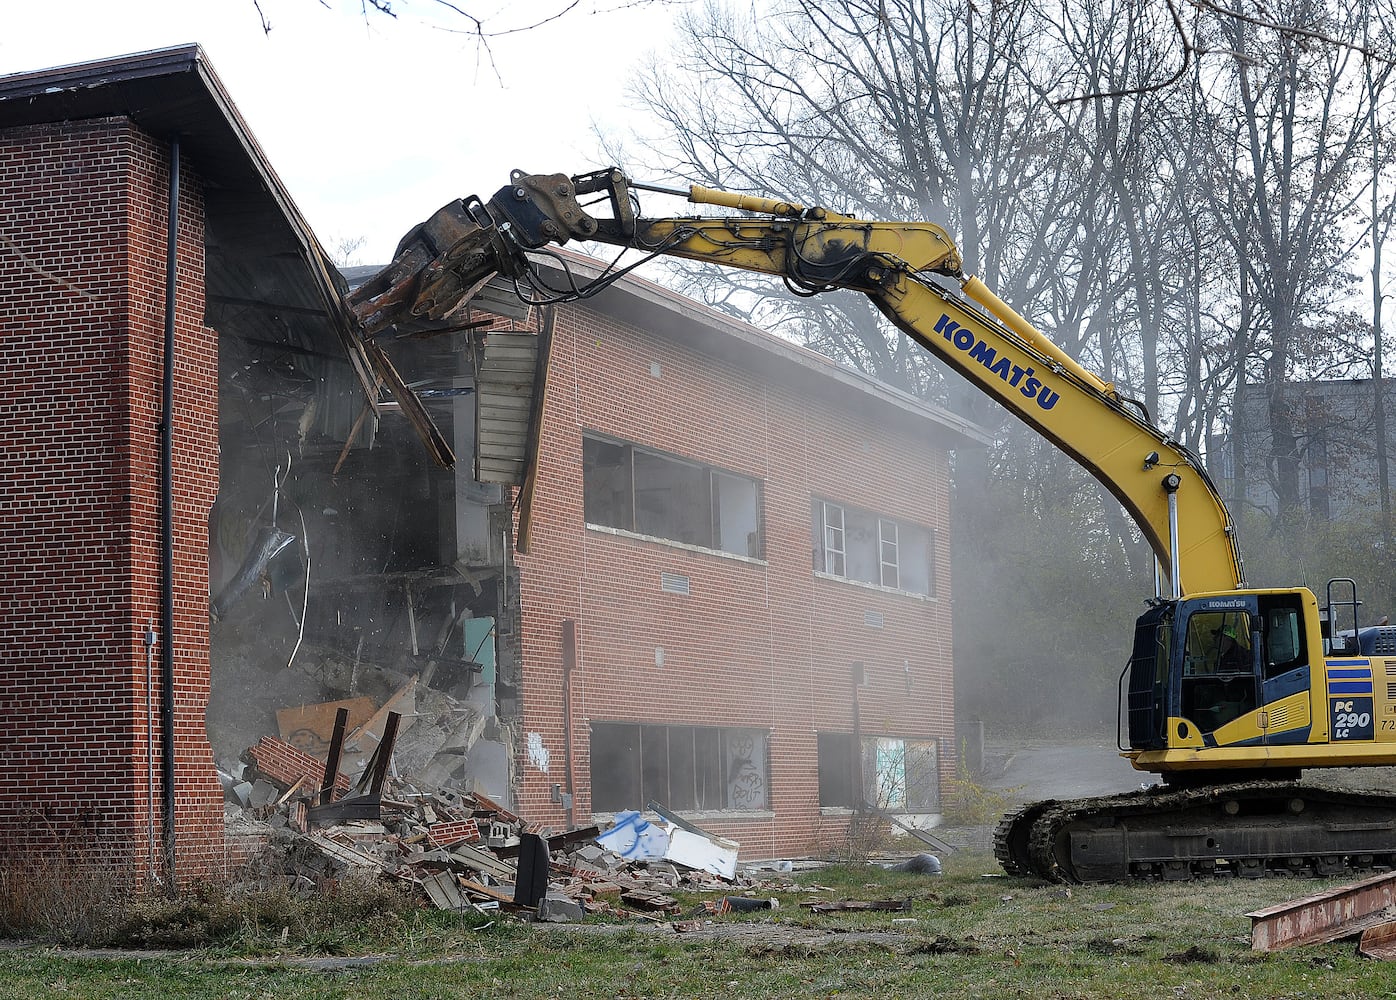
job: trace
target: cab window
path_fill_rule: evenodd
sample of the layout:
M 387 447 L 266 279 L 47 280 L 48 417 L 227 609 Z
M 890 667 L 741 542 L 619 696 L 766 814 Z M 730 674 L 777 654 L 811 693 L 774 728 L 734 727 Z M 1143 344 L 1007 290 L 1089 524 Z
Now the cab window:
M 1267 680 L 1307 665 L 1307 657 L 1301 610 L 1297 605 L 1290 603 L 1268 605 L 1262 601 L 1261 612 L 1264 625 L 1264 646 L 1266 654 L 1264 661 L 1264 675 Z
M 1251 634 L 1252 630 L 1250 613 L 1243 611 L 1197 612 L 1189 618 L 1185 649 L 1184 676 L 1197 676 L 1240 673 L 1252 671 Z

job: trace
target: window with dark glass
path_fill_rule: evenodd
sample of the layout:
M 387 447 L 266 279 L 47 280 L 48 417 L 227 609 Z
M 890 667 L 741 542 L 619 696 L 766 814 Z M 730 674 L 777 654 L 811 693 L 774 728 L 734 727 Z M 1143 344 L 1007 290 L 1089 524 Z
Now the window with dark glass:
M 754 558 L 761 557 L 760 488 L 756 480 L 649 449 L 588 435 L 583 438 L 583 461 L 584 513 L 589 524 L 615 528 Z
M 680 811 L 708 810 L 757 811 L 768 809 L 768 732 L 755 729 L 613 723 L 594 723 L 591 727 L 591 787 L 593 812 L 609 812 L 645 808 L 650 801 Z

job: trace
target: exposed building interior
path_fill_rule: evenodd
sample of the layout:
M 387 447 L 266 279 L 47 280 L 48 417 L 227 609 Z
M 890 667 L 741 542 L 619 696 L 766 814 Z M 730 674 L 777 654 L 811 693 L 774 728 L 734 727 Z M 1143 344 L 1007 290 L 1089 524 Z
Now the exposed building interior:
M 433 459 L 430 443 L 396 400 L 384 396 L 375 413 L 344 351 L 301 322 L 293 297 L 214 286 L 234 274 L 211 263 L 208 321 L 220 334 L 220 490 L 210 525 L 212 695 L 207 724 L 217 762 L 231 773 L 241 751 L 267 734 L 321 756 L 328 748 L 336 706 L 350 709 L 346 771 L 374 750 L 374 718 L 385 705 L 404 715 L 393 759 L 401 774 L 430 786 L 461 787 L 509 798 L 517 682 L 517 590 L 510 585 L 513 532 L 510 483 L 523 465 L 489 471 L 490 448 L 477 449 L 478 390 L 500 343 L 537 352 L 536 333 L 510 338 L 506 328 L 529 321 L 525 310 L 508 317 L 478 313 L 400 333 L 386 353 L 457 460 L 449 469 Z M 514 389 L 509 445 L 520 457 L 527 441 L 532 371 Z M 351 283 L 375 270 L 361 267 L 346 274 Z M 498 428 L 500 416 L 485 405 L 486 421 Z

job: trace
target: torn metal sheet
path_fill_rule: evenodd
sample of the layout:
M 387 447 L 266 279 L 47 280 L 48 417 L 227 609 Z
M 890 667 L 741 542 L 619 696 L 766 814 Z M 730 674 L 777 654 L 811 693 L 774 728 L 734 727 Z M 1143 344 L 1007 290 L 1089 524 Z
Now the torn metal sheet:
M 735 878 L 739 846 L 735 842 L 726 839 L 703 836 L 678 828 L 669 830 L 669 843 L 663 858 L 693 869 L 702 870 L 729 880 Z

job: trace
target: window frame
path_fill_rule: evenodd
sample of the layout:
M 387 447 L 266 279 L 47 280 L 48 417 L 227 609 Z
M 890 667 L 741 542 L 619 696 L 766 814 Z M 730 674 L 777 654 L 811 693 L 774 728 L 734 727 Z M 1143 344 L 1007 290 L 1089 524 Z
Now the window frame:
M 834 576 L 845 577 L 847 561 L 846 528 L 846 512 L 842 506 L 823 500 L 821 522 L 823 536 L 824 572 Z M 838 515 L 838 527 L 831 525 L 829 518 L 829 511 L 836 511 Z M 834 569 L 831 563 L 836 557 L 839 567 Z M 837 535 L 837 546 L 833 543 Z
M 879 514 L 872 511 L 813 496 L 811 500 L 812 542 L 815 546 L 812 562 L 816 574 L 844 582 L 929 600 L 938 598 L 938 531 L 933 527 Z M 907 571 L 908 534 L 914 536 L 913 552 L 923 541 L 926 561 L 924 572 L 925 590 L 915 589 L 916 583 L 908 584 L 908 577 L 919 578 Z M 849 537 L 850 512 L 862 517 L 867 524 L 862 533 L 875 532 L 875 539 L 865 541 L 856 559 Z M 869 577 L 876 575 L 876 580 L 857 575 L 859 565 Z M 838 523 L 832 524 L 831 513 L 837 513 Z
M 890 519 L 879 517 L 878 522 L 878 548 L 880 584 L 891 589 L 901 589 L 899 583 L 900 578 L 899 567 L 899 527 L 898 523 Z M 890 528 L 893 536 L 890 542 L 885 536 L 885 531 Z M 890 543 L 891 549 L 891 559 L 889 563 L 887 547 Z M 892 582 L 888 582 L 889 566 L 892 576 Z
M 623 533 L 736 558 L 764 561 L 766 539 L 764 509 L 764 482 L 756 477 L 641 444 L 590 431 L 582 431 L 583 518 L 587 528 Z M 688 468 L 700 474 L 704 482 L 704 515 L 691 524 L 684 522 L 678 530 L 667 530 L 663 524 L 650 531 L 640 526 L 643 517 L 648 516 L 640 494 L 647 488 L 639 475 L 644 463 L 636 463 L 637 455 L 656 463 L 667 463 Z M 741 500 L 745 502 L 745 490 L 750 492 L 749 514 L 752 531 L 746 532 L 745 544 L 723 547 L 722 498 L 738 495 L 723 492 L 723 481 L 731 482 L 733 490 L 742 490 Z M 601 504 L 596 489 L 606 484 L 600 475 L 594 474 L 593 449 L 620 448 L 627 475 L 610 477 L 625 482 L 626 502 Z M 695 542 L 691 531 L 682 530 L 690 527 L 703 533 Z M 652 513 L 664 518 L 666 512 L 657 507 Z

